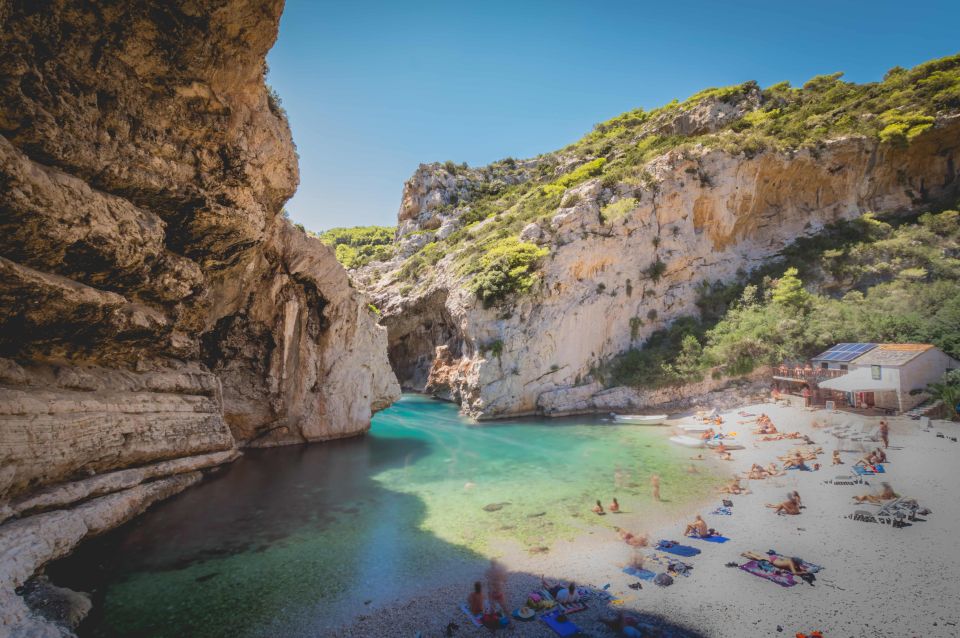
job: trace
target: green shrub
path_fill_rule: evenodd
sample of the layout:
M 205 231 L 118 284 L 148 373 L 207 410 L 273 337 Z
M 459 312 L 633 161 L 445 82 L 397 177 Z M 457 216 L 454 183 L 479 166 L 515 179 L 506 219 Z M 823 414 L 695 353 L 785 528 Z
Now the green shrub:
M 632 197 L 626 197 L 618 200 L 605 206 L 601 209 L 600 218 L 603 223 L 612 222 L 621 218 L 630 212 L 636 209 L 639 203 L 638 200 Z
M 537 281 L 537 276 L 534 269 L 538 261 L 548 254 L 548 250 L 527 242 L 523 242 L 513 236 L 494 243 L 480 258 L 470 284 L 470 290 L 482 300 L 485 307 L 489 307 L 513 293 L 524 293 L 530 290 Z
M 389 259 L 393 256 L 395 249 L 393 242 L 396 229 L 392 227 L 374 226 L 365 227 L 334 228 L 318 235 L 320 241 L 334 248 L 337 260 L 348 269 L 357 268 L 371 261 L 383 261 Z

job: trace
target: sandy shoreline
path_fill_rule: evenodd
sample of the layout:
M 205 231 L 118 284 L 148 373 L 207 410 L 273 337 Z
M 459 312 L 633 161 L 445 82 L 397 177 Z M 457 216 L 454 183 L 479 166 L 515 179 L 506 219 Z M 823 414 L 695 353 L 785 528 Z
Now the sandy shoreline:
M 781 431 L 807 433 L 824 452 L 818 460 L 824 466 L 817 472 L 789 471 L 785 477 L 743 482 L 753 493 L 734 497 L 733 516 L 709 516 L 720 495 L 701 510 L 707 523 L 732 539 L 723 545 L 683 539 L 681 519 L 651 530 L 637 514 L 619 514 L 616 524 L 633 532 L 644 531 L 656 538 L 681 540 L 702 550 L 700 555 L 684 560 L 695 568 L 666 589 L 646 582 L 640 591 L 627 588 L 635 580 L 620 571 L 634 553 L 608 529 L 597 528 L 573 542 L 557 542 L 545 556 L 507 550 L 502 560 L 510 570 L 508 603 L 517 607 L 542 573 L 553 579 L 570 579 L 599 586 L 610 583 L 609 591 L 624 603 L 620 606 L 592 602 L 589 610 L 570 616 L 587 635 L 614 636 L 596 618 L 619 608 L 663 617 L 709 637 L 793 635 L 818 629 L 830 637 L 918 636 L 960 636 L 960 583 L 955 576 L 960 566 L 954 531 L 960 519 L 960 474 L 955 467 L 960 445 L 945 437 L 960 435 L 960 424 L 936 421 L 928 433 L 914 420 L 892 417 L 890 459 L 884 478 L 903 496 L 914 497 L 933 512 L 926 520 L 901 529 L 845 518 L 856 509 L 879 509 L 855 504 L 851 497 L 878 489 L 880 481 L 867 477 L 869 485 L 837 486 L 823 482 L 845 473 L 860 455 L 843 451 L 844 466 L 831 467 L 829 457 L 834 449 L 857 448 L 810 426 L 813 420 L 879 422 L 878 418 L 763 404 L 725 411 L 726 431 L 737 430 L 747 449 L 735 452 L 733 462 L 708 461 L 729 468 L 730 474 L 746 471 L 754 461 L 765 465 L 794 446 L 796 441 L 757 442 L 750 425 L 736 425 L 739 410 L 768 413 Z M 460 586 L 420 590 L 407 599 L 368 608 L 354 623 L 337 631 L 336 636 L 445 636 L 449 623 L 456 623 L 455 636 L 487 635 L 488 630 L 474 627 L 458 608 L 479 571 Z M 824 566 L 813 586 L 802 583 L 787 589 L 724 564 L 745 561 L 739 553 L 772 549 Z M 782 501 L 793 488 L 799 491 L 806 507 L 800 516 L 777 516 L 763 504 Z M 514 623 L 505 632 L 513 636 L 556 636 L 543 622 Z M 669 499 L 669 486 L 664 486 L 664 498 Z

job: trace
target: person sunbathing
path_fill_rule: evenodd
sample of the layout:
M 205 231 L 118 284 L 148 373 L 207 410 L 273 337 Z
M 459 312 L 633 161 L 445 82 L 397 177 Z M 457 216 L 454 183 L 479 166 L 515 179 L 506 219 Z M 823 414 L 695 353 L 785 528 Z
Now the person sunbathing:
M 887 461 L 887 456 L 885 452 L 881 448 L 877 448 L 874 453 L 877 463 L 883 463 Z
M 592 509 L 593 512 L 598 515 L 603 515 L 605 514 L 604 509 L 600 501 L 601 500 L 597 500 L 595 505 Z
M 778 430 L 772 422 L 768 419 L 764 421 L 758 421 L 759 427 L 752 431 L 756 434 L 760 434 L 765 435 L 778 433 Z
M 766 507 L 774 509 L 776 514 L 795 515 L 800 515 L 800 504 L 791 496 L 787 500 L 779 504 L 766 504 Z
M 614 497 L 611 504 L 608 506 L 608 510 L 612 513 L 620 513 L 620 507 L 616 497 Z
M 636 535 L 620 528 L 616 528 L 620 538 L 629 545 L 633 547 L 645 547 L 649 545 L 649 537 L 645 534 L 640 534 Z
M 844 464 L 844 463 L 840 457 L 840 454 L 839 450 L 834 450 L 832 456 L 832 465 L 837 465 Z
M 874 504 L 881 504 L 886 501 L 898 498 L 898 495 L 887 482 L 882 482 L 882 486 L 883 488 L 879 494 L 869 494 L 852 497 L 859 503 L 868 502 Z
M 747 478 L 753 480 L 762 480 L 767 478 L 767 471 L 761 466 L 755 463 L 754 463 L 751 468 L 747 474 Z
M 702 453 L 692 457 L 689 457 L 691 461 L 692 460 L 705 460 L 702 454 Z
M 865 456 L 858 460 L 854 465 L 871 466 L 875 465 L 881 462 L 880 457 L 875 451 L 871 451 Z
M 798 452 L 792 457 L 784 462 L 784 468 L 789 469 L 793 468 L 803 470 L 807 470 L 809 469 L 806 465 L 802 454 Z
M 546 590 L 551 594 L 558 603 L 565 604 L 577 602 L 580 598 L 575 583 L 571 581 L 568 585 L 565 586 L 558 583 L 551 585 L 542 575 L 541 583 Z
M 787 496 L 795 501 L 800 508 L 804 508 L 800 495 L 797 491 L 793 491 Z
M 803 560 L 799 558 L 793 557 L 794 558 L 772 555 L 764 555 L 751 551 L 741 553 L 743 557 L 760 562 L 764 561 L 768 562 L 777 568 L 790 571 L 793 575 L 798 575 L 807 573 L 803 566 Z
M 785 475 L 785 471 L 779 469 L 776 463 L 771 462 L 766 469 L 768 477 L 776 477 Z
M 710 535 L 708 527 L 700 514 L 697 514 L 693 522 L 687 525 L 684 531 L 685 536 L 695 535 L 703 538 Z
M 732 453 L 728 452 L 723 452 L 720 456 L 720 460 L 727 461 L 733 461 Z
M 738 495 L 746 493 L 748 491 L 740 485 L 740 481 L 739 477 L 734 476 L 729 484 L 720 488 L 720 492 Z

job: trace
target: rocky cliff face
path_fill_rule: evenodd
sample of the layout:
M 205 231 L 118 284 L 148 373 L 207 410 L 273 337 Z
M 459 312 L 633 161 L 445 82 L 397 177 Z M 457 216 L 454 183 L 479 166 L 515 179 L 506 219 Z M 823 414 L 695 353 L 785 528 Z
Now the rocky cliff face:
M 347 436 L 367 430 L 372 412 L 394 401 L 400 390 L 386 360 L 386 335 L 327 247 L 293 228 L 279 213 L 298 183 L 296 156 L 285 117 L 264 84 L 265 56 L 276 37 L 281 0 L 216 0 L 96 4 L 63 0 L 39 2 L 0 2 L 0 302 L 0 518 L 21 517 L 0 527 L 0 584 L 3 627 L 42 632 L 12 590 L 41 563 L 64 552 L 86 534 L 105 529 L 191 482 L 199 469 L 234 458 L 237 446 L 285 444 Z M 28 537 L 43 544 L 43 526 L 30 521 L 81 500 L 83 511 L 60 510 L 73 524 L 63 543 L 48 543 L 35 561 L 14 560 Z M 134 467 L 135 474 L 108 474 Z
M 868 212 L 895 213 L 955 201 L 960 191 L 960 116 L 945 114 L 908 144 L 885 144 L 875 137 L 847 134 L 809 148 L 738 153 L 703 144 L 666 152 L 644 163 L 639 181 L 588 178 L 565 189 L 557 206 L 520 229 L 519 238 L 550 250 L 539 266 L 539 286 L 488 309 L 471 291 L 459 247 L 448 247 L 429 275 L 416 282 L 404 277 L 412 247 L 445 246 L 439 232 L 464 227 L 469 241 L 492 226 L 508 237 L 511 220 L 535 191 L 469 225 L 470 193 L 482 192 L 488 175 L 471 168 L 472 188 L 441 165 L 422 166 L 405 188 L 398 232 L 398 257 L 391 262 L 370 264 L 354 274 L 374 295 L 390 334 L 390 356 L 402 384 L 460 403 L 466 413 L 481 419 L 533 413 L 555 414 L 653 405 L 660 395 L 623 388 L 611 391 L 599 383 L 593 371 L 611 357 L 642 344 L 651 333 L 679 317 L 697 313 L 698 288 L 704 282 L 732 282 L 772 258 L 795 239 L 816 232 L 827 224 Z M 760 107 L 758 92 L 749 91 L 739 100 L 726 106 L 710 100 L 650 124 L 652 135 L 704 135 Z M 562 150 L 549 168 L 557 175 L 569 174 L 569 154 Z

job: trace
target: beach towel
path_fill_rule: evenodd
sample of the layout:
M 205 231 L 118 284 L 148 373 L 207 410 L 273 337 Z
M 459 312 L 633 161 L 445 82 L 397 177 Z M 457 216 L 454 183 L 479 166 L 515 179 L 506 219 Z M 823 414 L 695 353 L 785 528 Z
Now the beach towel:
M 564 611 L 569 614 L 577 613 L 588 609 L 587 605 L 582 602 L 578 601 L 571 603 L 563 603 L 559 604 Z
M 727 507 L 719 507 L 709 513 L 712 515 L 725 515 L 729 516 L 733 513 L 731 508 Z
M 561 610 L 555 610 L 541 615 L 540 619 L 544 622 L 556 633 L 562 637 L 572 636 L 580 632 L 580 628 L 571 621 L 561 622 L 556 617 L 564 612 Z
M 642 580 L 651 580 L 655 577 L 655 573 L 651 571 L 645 569 L 628 566 L 623 569 L 622 571 L 627 574 Z
M 482 620 L 482 614 L 475 616 L 471 613 L 466 603 L 462 603 L 460 608 L 470 619 L 474 626 L 479 627 L 483 627 Z
M 853 471 L 857 474 L 862 476 L 865 475 L 870 475 L 882 473 L 886 473 L 882 464 L 878 464 L 873 466 L 853 466 Z
M 771 581 L 784 587 L 790 587 L 796 585 L 797 583 L 792 574 L 772 567 L 769 563 L 765 564 L 770 566 L 766 568 L 756 561 L 752 560 L 738 567 L 746 572 Z
M 657 549 L 661 551 L 684 557 L 691 557 L 700 554 L 702 550 L 689 546 L 680 544 L 675 541 L 662 540 L 658 541 Z
M 696 535 L 690 535 L 689 537 L 695 539 L 713 543 L 725 543 L 730 539 L 721 535 L 715 534 L 714 535 L 703 537 Z

